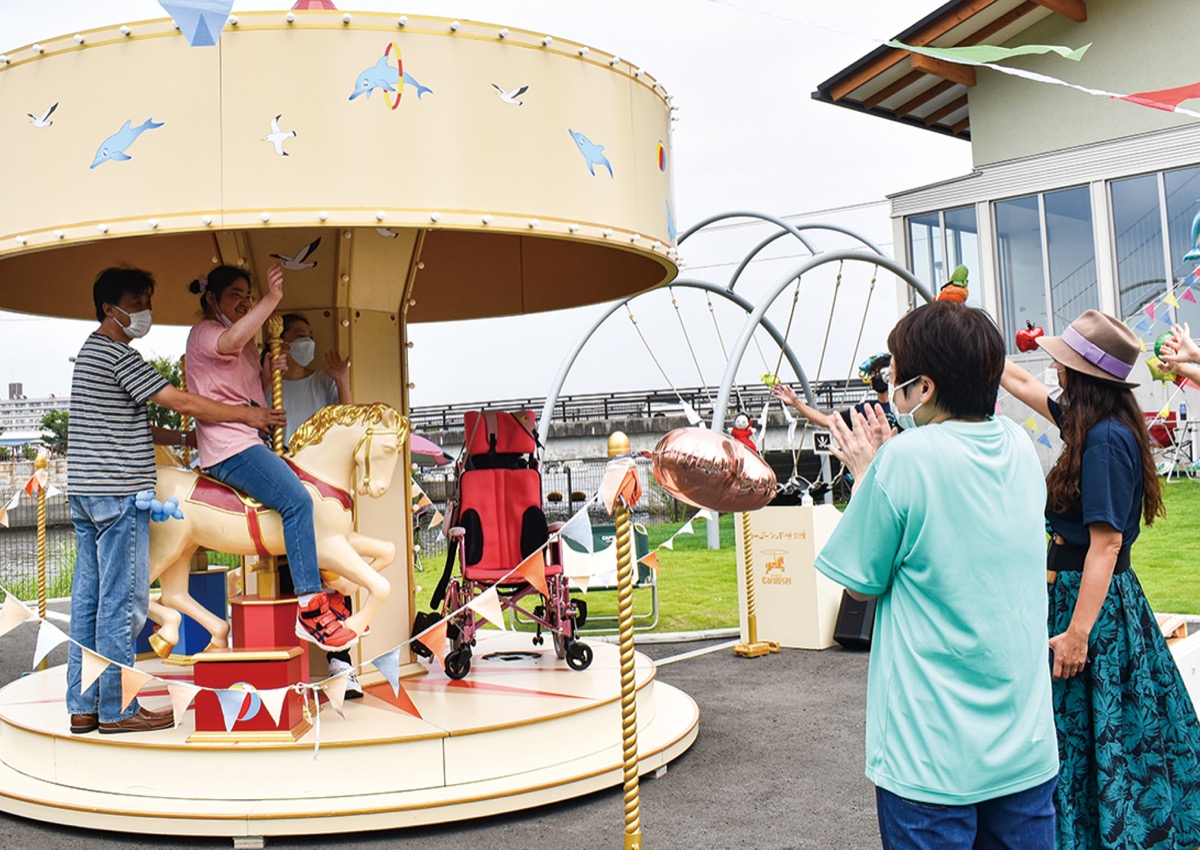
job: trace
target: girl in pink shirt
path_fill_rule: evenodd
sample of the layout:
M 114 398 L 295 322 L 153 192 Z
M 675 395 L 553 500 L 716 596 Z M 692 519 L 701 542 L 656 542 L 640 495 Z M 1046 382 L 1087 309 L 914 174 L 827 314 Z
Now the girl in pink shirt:
M 207 474 L 243 492 L 281 514 L 290 571 L 300 604 L 295 634 L 326 649 L 336 651 L 354 645 L 359 635 L 343 626 L 321 585 L 313 525 L 313 498 L 289 466 L 268 447 L 254 428 L 238 423 L 196 421 L 201 466 Z M 198 295 L 205 318 L 192 328 L 187 345 L 188 387 L 194 392 L 230 404 L 247 404 L 266 407 L 255 337 L 283 297 L 283 272 L 278 264 L 268 269 L 268 289 L 259 303 L 252 306 L 250 282 L 244 269 L 221 265 L 190 284 L 191 291 Z

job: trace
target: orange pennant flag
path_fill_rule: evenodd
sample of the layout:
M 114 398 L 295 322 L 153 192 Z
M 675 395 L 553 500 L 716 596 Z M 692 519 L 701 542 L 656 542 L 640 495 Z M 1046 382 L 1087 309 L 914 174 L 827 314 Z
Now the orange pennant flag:
M 633 460 L 626 458 L 610 461 L 605 471 L 600 488 L 602 498 L 608 512 L 612 515 L 617 500 L 621 499 L 627 508 L 633 509 L 639 500 L 642 492 L 638 470 Z
M 29 479 L 23 488 L 27 495 L 32 496 L 40 490 L 45 489 L 48 482 L 48 475 L 45 469 L 34 471 Z
M 144 685 L 156 677 L 130 667 L 121 666 L 122 712 L 126 709 Z
M 448 624 L 446 620 L 442 620 L 414 638 L 432 652 L 438 660 L 439 665 L 444 667 L 445 645 L 447 638 L 447 630 Z
M 652 569 L 657 574 L 659 571 L 659 563 L 657 553 L 657 551 L 652 551 L 647 555 L 640 559 L 639 558 L 639 563 L 644 564 Z
M 524 560 L 516 568 L 516 572 L 522 576 L 546 598 L 550 595 L 545 575 L 546 563 L 543 549 L 539 549 Z

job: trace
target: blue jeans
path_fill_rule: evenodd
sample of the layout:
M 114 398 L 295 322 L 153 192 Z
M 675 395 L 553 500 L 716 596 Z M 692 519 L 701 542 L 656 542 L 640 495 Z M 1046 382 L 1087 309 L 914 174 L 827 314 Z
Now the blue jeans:
M 77 541 L 77 556 L 72 588 L 70 634 L 72 640 L 110 660 L 129 666 L 134 665 L 134 642 L 147 617 L 149 594 L 149 512 L 136 510 L 134 496 L 72 496 L 68 499 Z M 100 722 L 116 722 L 139 711 L 137 698 L 122 712 L 121 670 L 110 665 L 86 692 L 81 693 L 81 649 L 72 643 L 68 649 L 67 690 L 66 703 L 70 714 L 98 713 Z
M 238 489 L 279 513 L 282 519 L 287 557 L 295 591 L 298 596 L 320 592 L 322 588 L 317 557 L 313 524 L 313 503 L 310 494 L 289 466 L 264 445 L 255 445 L 205 470 L 215 478 Z
M 1058 779 L 1054 777 L 1043 784 L 1018 792 L 971 805 L 953 806 L 924 803 L 904 798 L 877 787 L 877 813 L 884 850 L 1055 850 L 1055 815 L 1052 798 Z

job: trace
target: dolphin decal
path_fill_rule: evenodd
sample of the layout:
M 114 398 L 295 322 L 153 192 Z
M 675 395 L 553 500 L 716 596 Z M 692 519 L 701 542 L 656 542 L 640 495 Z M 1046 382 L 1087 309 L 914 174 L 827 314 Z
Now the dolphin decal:
M 94 169 L 101 163 L 112 160 L 121 161 L 130 160 L 131 156 L 126 153 L 127 148 L 145 131 L 163 126 L 163 122 L 155 122 L 149 117 L 144 123 L 135 128 L 131 126 L 131 120 L 126 120 L 119 131 L 105 139 L 101 144 L 90 167 Z
M 669 199 L 666 202 L 666 209 L 668 236 L 672 243 L 676 243 L 677 231 L 675 221 L 672 212 Z
M 375 65 L 363 71 L 356 80 L 354 90 L 349 97 L 351 101 L 364 94 L 369 98 L 375 89 L 382 89 L 387 92 L 395 93 L 402 78 L 403 85 L 415 87 L 419 99 L 426 93 L 432 93 L 432 89 L 421 84 L 407 72 L 398 73 L 398 67 L 387 64 L 389 56 L 386 52 Z
M 582 134 L 568 128 L 569 133 L 583 156 L 591 174 L 595 176 L 594 166 L 600 165 L 608 169 L 610 177 L 614 176 L 612 166 L 602 152 L 605 146 L 595 144 Z

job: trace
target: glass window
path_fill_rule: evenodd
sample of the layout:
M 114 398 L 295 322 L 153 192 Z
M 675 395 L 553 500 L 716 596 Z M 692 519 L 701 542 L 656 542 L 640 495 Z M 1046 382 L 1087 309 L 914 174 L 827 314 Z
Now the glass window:
M 1015 351 L 1015 332 L 1029 322 L 1048 328 L 1048 319 L 1042 258 L 1042 242 L 1037 196 L 995 202 L 997 252 L 1006 338 L 1010 353 Z
M 971 306 L 982 306 L 983 277 L 981 271 L 976 211 L 974 205 L 945 210 L 944 215 L 947 263 L 950 272 L 959 265 L 968 266 L 970 287 L 968 302 Z M 939 280 L 937 288 L 944 282 Z
M 1188 322 L 1194 330 L 1200 327 L 1200 304 L 1189 300 L 1185 293 L 1189 287 L 1196 287 L 1196 283 L 1190 277 L 1195 269 L 1200 267 L 1199 261 L 1184 261 L 1184 256 L 1195 247 L 1194 228 L 1193 222 L 1200 218 L 1200 168 L 1190 168 L 1164 173 L 1164 180 L 1167 206 L 1170 259 L 1176 284 L 1174 293 L 1180 304 L 1177 320 Z M 1200 299 L 1200 287 L 1192 297 Z
M 1099 301 L 1092 222 L 1092 213 L 1089 188 L 1080 188 L 1044 194 L 1044 202 L 1050 287 L 1050 298 L 1053 311 L 1053 327 L 1045 326 L 1046 334 L 1058 334 L 1086 309 L 1099 309 Z
M 1157 175 L 1148 175 L 1111 182 L 1111 191 L 1113 222 L 1117 261 L 1117 275 L 1122 318 L 1130 317 L 1151 300 L 1162 296 L 1165 291 L 1166 276 L 1164 266 L 1163 241 Z
M 942 266 L 941 231 L 939 214 L 935 212 L 909 218 L 909 246 L 911 261 L 911 272 L 936 293 L 937 287 L 934 280 L 941 274 Z

